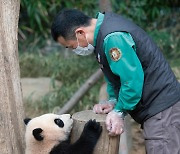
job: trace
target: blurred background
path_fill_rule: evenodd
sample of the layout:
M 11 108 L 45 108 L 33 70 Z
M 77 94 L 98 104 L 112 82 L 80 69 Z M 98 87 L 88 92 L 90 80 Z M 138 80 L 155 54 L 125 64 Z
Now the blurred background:
M 150 36 L 154 39 L 163 52 L 170 64 L 178 79 L 180 79 L 180 4 L 179 0 L 101 0 L 47 0 L 21 0 L 21 5 L 18 36 L 19 36 L 19 58 L 25 110 L 26 116 L 35 116 L 49 112 L 57 112 L 73 95 L 92 74 L 99 68 L 94 56 L 82 57 L 73 54 L 71 50 L 65 49 L 51 39 L 50 30 L 52 21 L 56 14 L 63 8 L 76 8 L 84 12 L 91 17 L 95 17 L 98 12 L 102 12 L 106 10 L 114 12 L 125 16 L 146 30 Z M 102 77 L 86 94 L 73 109 L 71 113 L 87 109 L 92 109 L 93 105 L 98 102 L 104 94 L 99 94 L 100 90 L 104 84 L 104 80 Z M 133 151 L 139 154 L 144 153 L 144 143 L 139 125 L 136 124 L 131 120 L 134 150 Z M 138 149 L 143 149 L 140 151 L 138 153 Z

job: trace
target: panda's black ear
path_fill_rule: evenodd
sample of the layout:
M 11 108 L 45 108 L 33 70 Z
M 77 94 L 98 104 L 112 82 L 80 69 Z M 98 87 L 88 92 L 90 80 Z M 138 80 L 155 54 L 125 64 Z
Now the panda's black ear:
M 43 139 L 43 135 L 42 137 L 41 132 L 44 131 L 40 128 L 35 128 L 37 129 L 34 129 L 32 133 L 35 139 L 39 141 L 42 141 Z
M 25 118 L 24 121 L 25 125 L 27 125 L 31 119 L 29 118 Z

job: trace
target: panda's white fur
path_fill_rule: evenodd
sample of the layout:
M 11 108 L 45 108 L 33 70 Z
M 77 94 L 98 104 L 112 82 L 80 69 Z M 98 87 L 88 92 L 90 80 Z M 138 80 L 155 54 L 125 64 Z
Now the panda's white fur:
M 28 154 L 49 154 L 53 147 L 57 145 L 62 141 L 64 141 L 68 138 L 72 128 L 73 121 L 70 116 L 70 114 L 57 115 L 55 114 L 44 114 L 44 115 L 31 119 L 28 123 L 26 127 L 25 139 L 26 141 L 26 149 L 25 153 Z M 32 133 L 34 129 L 39 128 L 40 128 L 44 131 L 42 131 L 41 135 L 43 138 L 44 139 L 40 142 L 35 139 Z M 54 119 L 61 119 L 64 123 L 64 127 L 62 128 L 55 124 Z

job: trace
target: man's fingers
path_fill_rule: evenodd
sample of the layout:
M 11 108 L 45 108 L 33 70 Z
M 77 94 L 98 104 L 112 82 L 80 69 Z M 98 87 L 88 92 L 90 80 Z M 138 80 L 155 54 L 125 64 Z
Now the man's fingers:
M 93 110 L 95 113 L 99 113 L 99 109 L 98 104 L 95 104 L 93 108 Z
M 112 136 L 120 135 L 124 132 L 123 128 L 119 128 L 121 129 L 114 129 L 116 130 L 111 129 L 109 132 L 109 135 Z
M 101 104 L 95 104 L 93 108 L 93 112 L 96 113 L 103 113 L 103 112 Z
M 118 128 L 116 131 L 116 135 L 121 135 L 124 131 L 122 127 Z
M 110 127 L 112 127 L 110 131 L 112 134 L 116 134 L 117 126 L 117 124 L 113 123 L 112 122 L 112 126 Z
M 110 118 L 107 118 L 106 121 L 106 125 L 108 132 L 109 130 L 109 135 L 112 136 L 121 135 L 124 131 L 122 126 L 118 124 L 113 124 Z
M 116 135 L 117 127 L 116 126 L 112 124 L 111 126 L 111 130 L 109 131 L 109 135 L 112 136 L 116 136 L 117 134 Z
M 93 108 L 93 112 L 96 113 L 97 109 L 95 108 L 97 108 L 97 104 L 95 104 Z
M 112 112 L 113 106 L 108 104 L 108 105 L 104 107 L 103 113 L 109 113 L 111 110 Z
M 98 105 L 97 108 L 97 112 L 99 113 L 103 113 L 102 106 Z
M 113 109 L 109 108 L 107 108 L 103 110 L 103 113 L 108 113 Z
M 124 131 L 124 128 L 122 128 L 124 127 L 120 128 L 120 134 L 119 132 L 120 136 Z
M 96 113 L 109 113 L 113 108 L 113 106 L 109 104 L 95 104 L 93 108 L 93 111 Z
M 111 120 L 110 118 L 106 117 L 106 127 L 108 131 L 110 131 L 112 126 L 110 125 L 112 125 Z

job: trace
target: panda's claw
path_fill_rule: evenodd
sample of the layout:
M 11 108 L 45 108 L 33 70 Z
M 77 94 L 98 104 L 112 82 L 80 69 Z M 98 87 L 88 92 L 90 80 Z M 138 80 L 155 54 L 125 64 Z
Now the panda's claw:
M 96 122 L 95 118 L 94 120 L 90 119 L 85 125 L 85 130 L 92 131 L 98 133 L 96 132 L 101 133 L 102 129 L 102 125 L 101 127 L 99 122 Z

